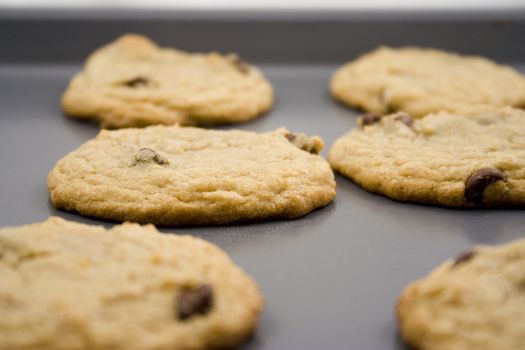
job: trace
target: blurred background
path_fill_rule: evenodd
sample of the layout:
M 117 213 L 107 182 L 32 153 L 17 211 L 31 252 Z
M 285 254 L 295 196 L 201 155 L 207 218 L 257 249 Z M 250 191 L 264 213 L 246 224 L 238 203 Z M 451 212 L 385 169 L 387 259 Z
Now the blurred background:
M 361 10 L 395 10 L 430 9 L 443 10 L 447 9 L 460 10 L 487 10 L 521 8 L 525 8 L 525 0 L 428 0 L 424 1 L 418 0 L 297 0 L 253 0 L 249 1 L 231 0 L 138 0 L 19 0 L 0 0 L 0 7 L 22 8 L 41 7 L 100 7 L 109 8 L 113 7 L 140 8 L 166 8 L 200 10 L 218 9 L 231 10 L 271 9 L 332 10 L 336 9 Z

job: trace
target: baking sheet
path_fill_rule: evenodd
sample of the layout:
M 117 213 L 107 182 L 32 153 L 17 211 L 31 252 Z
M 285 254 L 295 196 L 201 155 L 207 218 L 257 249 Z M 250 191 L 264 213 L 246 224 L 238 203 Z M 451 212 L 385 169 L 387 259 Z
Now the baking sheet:
M 396 202 L 364 191 L 345 178 L 337 176 L 337 196 L 334 203 L 297 220 L 215 227 L 161 229 L 166 232 L 193 234 L 217 244 L 229 253 L 233 260 L 257 280 L 266 298 L 266 306 L 256 333 L 241 349 L 406 349 L 398 339 L 394 311 L 397 296 L 406 283 L 425 274 L 437 264 L 477 243 L 502 243 L 525 236 L 525 216 L 522 210 L 455 210 Z M 132 20 L 117 33 L 85 40 L 91 44 L 85 46 L 79 38 L 73 47 L 61 49 L 54 64 L 50 59 L 54 52 L 43 52 L 31 58 L 31 52 L 45 49 L 41 38 L 46 38 L 50 47 L 61 46 L 55 41 L 66 36 L 69 21 L 62 14 L 24 17 L 19 14 L 16 21 L 4 14 L 0 19 L 0 29 L 11 29 L 11 38 L 19 38 L 25 46 L 15 56 L 16 42 L 5 40 L 0 59 L 0 226 L 25 224 L 43 220 L 52 215 L 90 224 L 113 224 L 55 210 L 50 204 L 46 187 L 47 174 L 57 160 L 97 134 L 97 124 L 64 118 L 59 106 L 59 99 L 71 76 L 81 68 L 84 53 L 96 48 L 95 42 L 109 42 L 119 34 L 145 27 L 139 18 Z M 299 58 L 288 32 L 298 35 L 309 35 L 296 20 L 289 20 L 286 31 L 276 33 L 271 30 L 272 18 L 263 19 L 252 30 L 234 26 L 246 18 L 229 20 L 226 14 L 220 21 L 236 36 L 260 34 L 262 43 L 269 41 L 267 34 L 280 39 L 278 46 L 288 47 L 281 41 L 290 40 L 289 48 L 278 53 L 246 47 L 240 50 L 248 60 L 258 64 L 275 86 L 277 104 L 269 114 L 237 128 L 267 132 L 283 125 L 291 130 L 320 135 L 326 142 L 324 154 L 336 138 L 354 126 L 357 112 L 335 103 L 327 93 L 327 82 L 345 52 L 318 53 L 315 59 L 294 60 Z M 525 56 L 520 35 L 525 27 L 524 22 L 512 18 L 505 41 L 493 42 L 485 41 L 484 53 L 496 52 L 493 58 L 505 60 L 525 73 Z M 78 14 L 86 18 L 69 31 L 69 44 L 73 45 L 75 36 L 89 36 L 88 24 L 101 19 Z M 415 41 L 435 44 L 440 30 L 454 24 L 436 22 Z M 495 38 L 494 27 L 488 19 L 482 17 L 472 24 L 484 38 Z M 230 51 L 227 42 L 209 40 L 192 49 Z M 377 32 L 370 42 L 347 51 L 362 51 L 381 42 L 381 34 Z M 193 22 L 175 21 L 180 15 L 173 14 L 175 26 L 194 26 Z M 116 30 L 119 22 L 107 18 L 102 21 Z M 13 33 L 15 21 L 25 34 Z M 464 40 L 458 32 L 452 47 Z M 336 28 L 327 21 L 323 32 Z M 472 18 L 464 23 L 456 19 L 458 25 L 467 27 Z M 310 40 L 311 50 L 315 51 L 316 40 Z M 157 40 L 169 37 L 169 33 L 163 32 Z M 360 18 L 362 25 L 370 26 L 366 19 Z M 402 44 L 400 36 L 392 44 Z M 413 36 L 417 34 L 417 27 L 412 27 Z M 284 18 L 277 18 L 277 28 Z M 167 22 L 168 15 L 160 15 Z M 477 50 L 462 50 L 471 53 Z

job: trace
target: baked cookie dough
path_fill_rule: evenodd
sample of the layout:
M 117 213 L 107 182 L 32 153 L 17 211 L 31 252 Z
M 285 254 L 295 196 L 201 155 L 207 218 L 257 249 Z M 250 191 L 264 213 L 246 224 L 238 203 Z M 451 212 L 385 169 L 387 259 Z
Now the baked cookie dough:
M 203 240 L 189 236 L 161 234 L 153 227 L 127 223 L 106 230 L 101 226 L 89 226 L 52 217 L 43 223 L 0 229 L 0 349 L 79 350 L 113 349 L 118 350 L 161 350 L 227 348 L 242 342 L 254 329 L 263 304 L 262 298 L 255 283 L 217 247 Z
M 374 113 L 389 113 L 397 111 L 405 111 L 417 118 L 427 114 L 442 111 L 455 112 L 464 108 L 477 105 L 525 107 L 525 77 L 510 67 L 497 64 L 483 57 L 465 56 L 438 50 L 411 47 L 394 49 L 396 48 L 381 47 L 343 66 L 333 75 L 330 85 L 330 90 L 334 97 L 346 104 Z
M 510 350 L 523 349 L 525 345 L 525 268 L 525 240 L 521 240 L 498 247 L 478 246 L 452 260 L 447 261 L 438 267 L 425 278 L 411 284 L 402 292 L 397 307 L 397 312 L 402 339 L 419 350 L 494 350 Z
M 201 225 L 264 220 L 278 218 L 296 218 L 330 203 L 335 195 L 334 175 L 327 161 L 317 154 L 323 146 L 322 140 L 316 136 L 310 138 L 300 133 L 292 133 L 284 129 L 262 134 L 237 130 L 223 131 L 174 126 L 153 126 L 141 129 L 102 130 L 99 135 L 59 161 L 48 176 L 48 187 L 52 203 L 59 208 L 89 216 L 118 221 L 130 221 L 160 225 Z
M 442 112 L 414 120 L 408 114 L 401 112 L 383 117 L 376 114 L 368 114 L 358 119 L 358 127 L 338 139 L 329 151 L 329 160 L 333 169 L 348 177 L 365 189 L 401 201 L 415 202 L 453 207 L 494 206 L 525 206 L 525 111 L 511 108 L 474 108 L 456 113 Z
M 273 88 L 257 68 L 247 63 L 234 54 L 229 55 L 189 53 L 173 49 L 161 48 L 144 36 L 128 34 L 94 52 L 88 59 L 83 70 L 74 76 L 62 98 L 62 108 L 70 117 L 97 119 L 104 128 L 138 127 L 157 124 L 203 125 L 244 122 L 254 118 L 270 108 L 273 100 Z

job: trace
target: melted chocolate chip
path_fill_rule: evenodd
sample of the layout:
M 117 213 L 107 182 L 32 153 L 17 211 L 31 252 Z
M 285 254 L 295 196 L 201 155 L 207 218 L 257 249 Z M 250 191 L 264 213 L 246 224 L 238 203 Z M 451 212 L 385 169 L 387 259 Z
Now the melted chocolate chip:
M 403 113 L 396 117 L 395 120 L 398 121 L 402 122 L 404 124 L 409 127 L 412 127 L 413 123 L 413 118 L 409 115 L 405 113 Z
M 379 114 L 373 113 L 368 113 L 360 117 L 362 126 L 371 125 L 377 123 L 381 120 L 383 116 Z
M 496 181 L 501 180 L 505 181 L 506 178 L 504 173 L 498 169 L 494 168 L 481 168 L 473 173 L 469 176 L 465 183 L 465 188 L 464 195 L 467 201 L 472 202 L 479 204 L 483 204 L 483 193 L 485 188 L 492 183 Z
M 239 57 L 240 56 L 235 55 L 234 60 L 233 58 L 233 63 L 238 70 L 243 74 L 248 74 L 249 70 L 249 65 L 246 61 Z
M 135 164 L 139 163 L 143 163 L 154 162 L 160 165 L 164 165 L 169 164 L 169 160 L 150 148 L 141 148 L 135 155 Z
M 453 264 L 452 263 L 452 267 L 454 267 L 467 261 L 471 259 L 476 255 L 475 251 L 469 250 L 470 251 L 466 251 L 457 256 Z
M 149 84 L 149 80 L 143 77 L 136 77 L 136 78 L 123 82 L 123 86 L 124 85 L 128 87 L 133 88 L 144 86 L 146 86 Z
M 199 287 L 192 289 L 188 289 L 184 290 L 179 294 L 177 302 L 177 315 L 180 320 L 185 320 L 197 314 L 203 315 L 207 313 L 212 306 L 213 300 L 213 289 L 211 285 L 207 284 L 204 284 Z

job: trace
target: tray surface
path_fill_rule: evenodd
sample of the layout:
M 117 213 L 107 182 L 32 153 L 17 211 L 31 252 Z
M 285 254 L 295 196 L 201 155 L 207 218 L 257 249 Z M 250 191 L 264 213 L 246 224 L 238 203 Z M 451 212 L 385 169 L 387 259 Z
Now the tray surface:
M 424 275 L 437 264 L 474 244 L 483 243 L 491 244 L 502 243 L 525 236 L 525 216 L 521 210 L 455 210 L 426 206 L 400 203 L 366 192 L 345 178 L 337 176 L 337 196 L 334 203 L 297 220 L 214 227 L 160 229 L 165 232 L 187 233 L 202 237 L 224 248 L 239 265 L 257 280 L 267 301 L 256 334 L 241 349 L 406 349 L 398 340 L 394 311 L 397 296 L 406 283 Z M 112 224 L 56 210 L 50 204 L 46 187 L 47 174 L 57 160 L 97 134 L 98 128 L 95 124 L 64 118 L 59 107 L 59 99 L 71 76 L 80 69 L 80 59 L 73 63 L 50 64 L 37 62 L 18 64 L 0 62 L 0 146 L 2 162 L 0 169 L 0 226 L 25 224 L 43 220 L 51 214 L 90 224 Z M 259 65 L 276 88 L 276 105 L 270 113 L 252 122 L 233 127 L 264 132 L 284 125 L 291 130 L 320 135 L 326 141 L 324 155 L 335 139 L 354 126 L 357 113 L 334 102 L 327 92 L 327 83 L 338 63 L 312 63 L 264 62 Z M 513 65 L 525 72 L 525 56 L 522 61 L 514 60 Z M 259 63 L 256 57 L 248 57 L 252 62 Z

